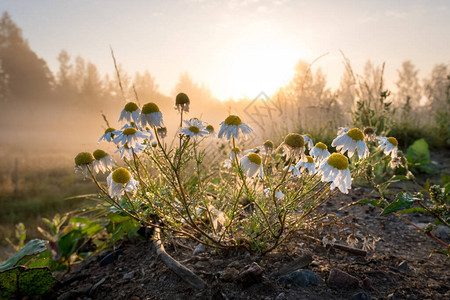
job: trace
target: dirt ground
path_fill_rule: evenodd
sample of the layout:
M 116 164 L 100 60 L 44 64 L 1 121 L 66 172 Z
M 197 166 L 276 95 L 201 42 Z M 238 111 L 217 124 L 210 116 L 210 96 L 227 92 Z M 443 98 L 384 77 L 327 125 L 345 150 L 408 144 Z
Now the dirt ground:
M 364 234 L 369 234 L 377 238 L 376 248 L 367 252 L 366 256 L 324 246 L 319 242 L 306 238 L 301 234 L 294 237 L 287 246 L 261 257 L 242 252 L 219 254 L 213 249 L 194 250 L 198 245 L 185 240 L 177 240 L 165 243 L 166 251 L 205 281 L 208 287 L 202 289 L 193 288 L 166 266 L 157 256 L 152 241 L 145 239 L 124 243 L 115 253 L 107 252 L 91 258 L 73 267 L 72 271 L 59 277 L 60 282 L 48 297 L 58 299 L 219 299 L 360 299 L 450 299 L 450 260 L 441 255 L 429 255 L 433 249 L 443 249 L 440 245 L 394 216 L 379 216 L 380 210 L 364 206 L 353 206 L 343 210 L 338 210 L 343 205 L 360 199 L 377 197 L 369 187 L 354 187 L 349 195 L 339 194 L 328 202 L 324 210 L 352 220 L 363 228 Z M 300 270 L 310 270 L 320 277 L 315 282 L 306 285 L 293 279 L 292 274 Z M 416 224 L 425 224 L 431 220 L 421 215 L 414 215 L 409 219 Z M 242 276 L 249 265 L 256 271 L 249 277 Z M 444 156 L 444 168 L 448 168 L 448 159 Z M 336 242 L 345 245 L 345 239 Z M 290 281 L 285 278 L 291 274 Z M 355 248 L 362 247 L 360 242 Z

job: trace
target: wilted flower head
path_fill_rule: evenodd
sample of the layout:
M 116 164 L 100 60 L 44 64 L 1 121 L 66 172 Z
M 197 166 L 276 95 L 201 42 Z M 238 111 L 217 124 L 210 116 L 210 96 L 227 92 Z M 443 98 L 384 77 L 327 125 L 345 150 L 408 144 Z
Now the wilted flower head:
M 367 141 L 375 141 L 376 139 L 376 135 L 375 130 L 371 127 L 365 127 L 363 131 L 364 139 Z
M 125 119 L 128 123 L 129 122 L 133 121 L 137 123 L 139 120 L 140 110 L 137 104 L 133 102 L 128 102 L 125 106 L 120 115 L 119 122 L 120 122 Z
M 266 153 L 269 154 L 273 151 L 274 147 L 274 143 L 270 140 L 266 140 L 263 145 Z
M 303 136 L 305 141 L 305 145 L 307 146 L 309 150 L 311 150 L 314 144 L 313 143 L 312 136 L 309 134 L 304 134 Z
M 241 131 L 245 138 L 245 136 L 253 132 L 253 129 L 248 125 L 242 122 L 240 118 L 238 116 L 234 115 L 230 115 L 224 121 L 220 123 L 221 127 L 219 131 L 218 136 L 220 138 L 222 138 L 222 136 L 226 136 L 227 140 L 230 140 L 232 136 L 233 137 L 237 139 L 239 138 L 239 131 L 240 133 Z
M 184 93 L 179 93 L 176 97 L 175 109 L 176 109 L 180 112 L 182 111 L 189 112 L 189 108 L 190 100 L 188 96 Z
M 327 146 L 323 143 L 321 142 L 319 142 L 311 149 L 310 154 L 315 160 L 319 163 L 330 156 L 330 152 L 327 150 Z
M 280 148 L 281 146 L 288 157 L 293 159 L 297 159 L 300 157 L 303 159 L 305 156 L 304 152 L 305 150 L 305 141 L 303 136 L 297 133 L 289 133 L 285 138 L 283 142 L 279 147 Z
M 88 167 L 92 167 L 95 159 L 93 155 L 89 152 L 80 152 L 75 158 L 75 166 L 74 171 L 76 172 L 80 171 L 83 173 L 84 179 L 85 179 L 87 175 Z
M 332 141 L 332 146 L 336 148 L 342 155 L 348 150 L 348 156 L 351 157 L 353 156 L 356 150 L 360 158 L 366 158 L 369 154 L 369 150 L 366 145 L 364 141 L 364 136 L 362 131 L 358 128 L 354 128 L 342 133 Z
M 215 130 L 213 126 L 209 124 L 206 126 L 206 130 L 210 133 L 209 134 L 213 135 L 215 134 Z
M 384 150 L 384 154 L 387 155 L 391 155 L 392 158 L 396 158 L 397 157 L 398 147 L 398 142 L 396 138 L 392 137 L 387 137 L 389 138 L 383 137 L 377 137 L 378 143 L 379 143 L 379 147 Z
M 120 199 L 124 192 L 129 192 L 137 190 L 138 181 L 134 180 L 128 170 L 124 168 L 119 168 L 114 171 L 110 173 L 110 174 L 107 178 L 107 183 L 109 190 L 109 194 L 112 198 L 116 199 Z
M 114 158 L 101 149 L 98 149 L 93 152 L 93 155 L 95 159 L 93 163 L 93 168 L 95 173 L 99 173 L 100 172 L 104 173 L 110 169 L 114 166 L 115 162 Z
M 114 133 L 112 132 L 116 131 L 116 129 L 111 127 L 109 128 L 107 128 L 104 133 L 100 138 L 98 141 L 98 143 L 103 140 L 105 140 L 109 142 L 111 142 L 114 137 Z
M 154 103 L 150 102 L 145 104 L 142 108 L 141 117 L 140 115 L 141 123 L 142 127 L 144 127 L 148 124 L 151 127 L 164 127 L 163 118 L 158 106 Z
M 160 138 L 165 138 L 167 135 L 167 128 L 165 127 L 158 127 L 157 129 L 157 133 Z
M 263 168 L 262 164 L 262 160 L 261 156 L 255 153 L 250 153 L 241 158 L 240 163 L 241 167 L 243 170 L 244 174 L 248 177 L 252 178 L 256 176 L 259 176 L 260 178 L 264 178 Z
M 344 155 L 337 153 L 333 153 L 330 157 L 321 164 L 318 170 L 318 174 L 322 175 L 322 181 L 327 182 L 332 182 L 331 186 L 330 186 L 332 190 L 337 187 L 338 187 L 341 192 L 347 194 L 349 189 L 351 188 L 351 181 L 352 181 L 350 172 L 348 168 L 349 166 L 348 159 Z

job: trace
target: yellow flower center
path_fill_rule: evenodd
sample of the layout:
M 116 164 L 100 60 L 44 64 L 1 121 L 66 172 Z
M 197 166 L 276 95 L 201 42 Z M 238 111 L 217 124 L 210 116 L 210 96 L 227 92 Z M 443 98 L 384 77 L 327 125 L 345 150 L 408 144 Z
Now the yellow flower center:
M 188 96 L 184 93 L 179 93 L 176 97 L 176 105 L 190 104 L 190 100 Z
M 347 133 L 348 136 L 352 138 L 352 139 L 356 141 L 363 140 L 364 138 L 363 132 L 360 129 L 356 128 L 352 128 L 354 129 L 350 129 Z
M 375 132 L 373 128 L 371 127 L 366 127 L 365 129 L 364 127 L 363 134 L 366 136 L 370 136 L 374 134 L 375 134 Z
M 137 128 L 137 124 L 134 122 L 130 122 L 130 125 L 134 127 L 135 128 Z
M 232 149 L 232 152 L 237 153 L 235 154 L 240 153 L 241 149 L 240 151 L 240 148 L 236 147 Z
M 398 144 L 398 143 L 397 139 L 393 137 L 390 137 L 386 139 L 390 142 L 388 143 L 390 143 L 394 146 L 397 146 Z
M 314 159 L 310 156 L 306 156 L 307 162 L 310 163 L 314 163 Z
M 214 131 L 214 127 L 211 125 L 207 125 L 206 127 L 206 131 L 207 130 L 210 132 Z
M 317 143 L 316 143 L 315 147 L 323 150 L 327 150 L 327 145 L 323 144 L 325 143 L 319 142 Z
M 151 102 L 146 104 L 145 104 L 142 109 L 142 114 L 148 114 L 158 112 L 160 112 L 159 108 L 155 103 Z
M 133 112 L 137 110 L 139 109 L 137 108 L 139 108 L 137 104 L 133 102 L 130 102 L 125 105 L 124 110 L 128 112 Z
M 270 140 L 266 140 L 263 145 L 267 148 L 273 149 L 274 147 L 274 145 L 272 141 Z
M 248 155 L 248 159 L 253 163 L 259 165 L 261 165 L 262 161 L 262 160 L 261 156 L 255 153 L 251 153 Z
M 289 133 L 285 138 L 284 143 L 293 148 L 298 148 L 303 147 L 305 143 L 304 138 L 303 136 L 297 133 Z
M 200 130 L 199 129 L 198 127 L 194 126 L 190 126 L 189 129 L 189 131 L 193 132 L 194 134 L 198 134 Z
M 100 149 L 98 149 L 93 152 L 94 159 L 99 160 L 107 156 L 107 153 L 104 151 Z
M 111 128 L 107 128 L 104 133 L 107 134 L 107 133 L 112 132 L 116 130 L 117 129 L 113 128 L 109 127 Z
M 304 134 L 307 136 L 312 140 L 312 135 L 310 134 Z
M 237 116 L 235 115 L 232 115 L 228 116 L 225 120 L 225 124 L 228 125 L 233 125 L 238 126 L 242 124 L 242 123 L 241 119 Z
M 339 153 L 333 153 L 328 159 L 327 161 L 329 165 L 339 170 L 343 170 L 347 169 L 349 165 L 347 157 Z
M 124 168 L 119 168 L 112 172 L 112 180 L 117 183 L 121 184 L 125 184 L 129 182 L 131 178 L 131 176 L 129 172 Z
M 78 165 L 85 165 L 91 163 L 93 160 L 94 162 L 94 156 L 89 152 L 80 152 L 75 158 L 75 164 Z
M 132 135 L 136 133 L 138 131 L 134 128 L 132 127 L 128 127 L 130 128 L 125 128 L 127 129 L 123 130 L 122 134 L 125 135 Z

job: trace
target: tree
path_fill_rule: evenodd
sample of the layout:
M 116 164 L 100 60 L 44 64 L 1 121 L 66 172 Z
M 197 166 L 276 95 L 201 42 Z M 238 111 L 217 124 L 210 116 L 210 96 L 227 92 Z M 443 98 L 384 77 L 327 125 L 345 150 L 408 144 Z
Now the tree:
M 397 71 L 399 79 L 395 83 L 397 87 L 396 99 L 395 103 L 397 107 L 411 108 L 419 106 L 421 98 L 421 93 L 422 89 L 419 82 L 418 75 L 418 71 L 412 63 L 410 60 L 402 62 L 402 69 Z
M 430 108 L 432 112 L 437 112 L 442 109 L 447 110 L 449 109 L 450 93 L 450 70 L 447 65 L 443 64 L 439 64 L 434 67 L 431 72 L 430 77 L 424 80 L 424 92 L 427 99 L 427 103 Z
M 27 41 L 23 39 L 21 30 L 12 20 L 8 13 L 4 12 L 0 21 L 0 59 L 2 63 L 3 72 L 8 75 L 8 87 L 11 97 L 25 101 L 32 101 L 37 98 L 45 99 L 50 95 L 53 77 L 45 61 L 37 56 L 30 48 Z

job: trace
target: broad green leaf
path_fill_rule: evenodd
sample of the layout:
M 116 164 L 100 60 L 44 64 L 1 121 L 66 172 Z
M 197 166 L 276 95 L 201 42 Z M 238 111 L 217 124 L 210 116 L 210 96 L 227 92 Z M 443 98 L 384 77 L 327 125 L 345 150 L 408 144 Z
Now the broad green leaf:
M 32 239 L 34 240 L 29 241 L 26 245 L 7 260 L 0 263 L 0 271 L 3 271 L 13 267 L 21 260 L 26 256 L 35 255 L 45 251 L 48 241 L 41 240 L 37 239 Z
M 120 223 L 125 222 L 130 220 L 130 217 L 125 215 L 121 215 L 118 213 L 111 213 L 107 215 L 107 218 L 114 222 L 115 223 Z
M 385 208 L 381 214 L 381 215 L 385 215 L 409 208 L 417 201 L 421 199 L 413 197 L 410 193 L 399 193 L 394 201 Z
M 85 234 L 90 237 L 94 236 L 97 233 L 101 231 L 104 227 L 97 223 L 93 222 L 83 227 L 81 230 L 82 233 Z
M 61 237 L 58 241 L 58 249 L 61 255 L 66 258 L 70 257 L 75 251 L 78 245 L 79 240 L 84 237 L 83 236 L 83 235 L 80 231 L 73 229 L 71 231 Z
M 409 162 L 413 162 L 413 163 L 417 162 L 422 164 L 426 164 L 431 162 L 430 159 L 430 154 L 427 143 L 424 138 L 417 140 L 407 149 L 406 159 L 407 158 Z

